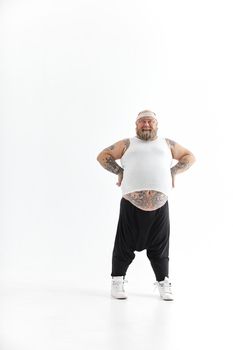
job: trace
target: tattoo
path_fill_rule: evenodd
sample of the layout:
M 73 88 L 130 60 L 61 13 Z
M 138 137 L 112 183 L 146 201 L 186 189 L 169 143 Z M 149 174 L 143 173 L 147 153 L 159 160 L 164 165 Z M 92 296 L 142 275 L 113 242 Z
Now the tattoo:
M 106 170 L 107 170 L 117 175 L 121 172 L 123 172 L 123 170 L 114 159 L 112 156 L 108 155 L 107 156 L 105 159 L 105 162 L 102 164 Z
M 125 139 L 123 140 L 125 144 L 125 146 L 123 152 L 123 153 L 122 156 L 128 148 L 130 144 L 130 140 L 129 139 Z
M 118 175 L 121 173 L 123 174 L 124 169 L 119 165 L 111 155 L 108 151 L 111 151 L 115 149 L 116 145 L 117 144 L 114 144 L 106 148 L 101 152 L 101 156 L 99 159 L 100 164 L 107 170 L 117 175 Z M 128 139 L 123 139 L 124 147 L 121 155 L 119 154 L 120 157 L 122 157 L 124 153 L 128 148 L 130 144 L 130 140 Z
M 134 205 L 140 209 L 147 211 L 155 210 L 159 208 L 165 204 L 168 198 L 166 195 L 160 192 L 152 190 L 143 190 L 141 191 L 137 191 L 124 195 L 124 198 L 128 200 Z
M 104 149 L 103 151 L 113 150 L 115 148 L 115 144 L 112 145 Z
M 170 139 L 165 138 L 167 139 L 166 140 L 168 144 L 171 148 L 175 146 L 176 144 L 176 142 Z
M 125 145 L 123 152 L 124 153 L 128 148 L 130 144 L 130 140 L 128 139 L 124 139 L 123 141 Z M 115 146 L 115 144 L 112 145 L 104 149 L 103 151 L 114 150 Z
M 193 162 L 191 160 L 190 162 L 190 157 L 191 156 L 187 155 L 183 157 L 182 158 L 175 166 L 171 168 L 171 173 L 174 175 L 178 173 L 180 173 L 188 169 L 189 169 Z

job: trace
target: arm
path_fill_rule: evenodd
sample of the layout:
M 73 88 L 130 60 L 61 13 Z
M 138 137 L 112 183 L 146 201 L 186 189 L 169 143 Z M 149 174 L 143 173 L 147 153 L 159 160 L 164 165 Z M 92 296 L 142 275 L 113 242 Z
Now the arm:
M 173 179 L 173 186 L 174 184 L 174 176 L 179 173 L 183 172 L 189 169 L 196 160 L 196 159 L 192 152 L 185 148 L 179 144 L 169 139 L 166 139 L 171 151 L 173 159 L 174 159 L 178 160 L 177 164 L 171 168 L 171 172 Z
M 130 142 L 128 138 L 123 140 L 119 141 L 110 146 L 106 148 L 98 154 L 97 159 L 102 166 L 107 170 L 117 175 L 122 174 L 123 172 L 123 168 L 121 168 L 115 160 L 120 159 L 123 155 L 123 154 L 128 147 Z

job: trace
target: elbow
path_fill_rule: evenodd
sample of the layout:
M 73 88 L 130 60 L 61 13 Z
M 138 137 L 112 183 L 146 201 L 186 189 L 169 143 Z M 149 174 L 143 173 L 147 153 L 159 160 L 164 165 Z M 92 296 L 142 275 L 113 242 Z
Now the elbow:
M 186 153 L 183 157 L 178 160 L 180 161 L 184 160 L 182 161 L 189 163 L 191 166 L 194 162 L 195 164 L 196 158 L 193 153 L 189 152 L 191 153 Z
M 191 152 L 190 157 L 190 159 L 192 164 L 196 162 L 196 158 Z
M 196 157 L 192 154 L 193 163 L 196 162 Z
M 103 159 L 103 152 L 101 152 L 97 155 L 96 160 L 99 162 L 101 162 L 101 159 Z

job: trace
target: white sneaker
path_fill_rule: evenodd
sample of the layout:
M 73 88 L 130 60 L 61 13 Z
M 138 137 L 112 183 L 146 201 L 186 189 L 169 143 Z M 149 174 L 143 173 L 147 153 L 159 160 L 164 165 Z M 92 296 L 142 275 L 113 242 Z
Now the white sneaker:
M 128 282 L 128 281 L 124 279 L 124 276 L 114 276 L 112 277 L 111 292 L 111 296 L 118 299 L 126 299 L 127 297 L 127 295 L 124 289 L 124 284 Z
M 171 282 L 170 282 L 168 277 L 165 277 L 164 281 L 160 281 L 160 282 L 157 281 L 153 284 L 158 287 L 160 295 L 160 297 L 164 300 L 168 300 L 166 301 L 174 300 L 173 294 L 171 288 Z

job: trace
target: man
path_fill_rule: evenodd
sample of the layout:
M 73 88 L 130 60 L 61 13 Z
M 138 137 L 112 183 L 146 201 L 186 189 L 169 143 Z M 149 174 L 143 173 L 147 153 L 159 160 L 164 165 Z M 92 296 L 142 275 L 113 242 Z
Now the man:
M 112 256 L 112 275 L 111 296 L 118 299 L 126 299 L 127 295 L 124 287 L 126 271 L 135 257 L 134 251 L 147 250 L 147 254 L 156 277 L 155 285 L 158 286 L 160 297 L 164 300 L 174 300 L 169 277 L 169 244 L 170 228 L 168 198 L 170 191 L 175 185 L 175 175 L 185 171 L 195 162 L 195 157 L 190 151 L 179 144 L 169 139 L 157 136 L 158 124 L 155 113 L 149 110 L 144 110 L 137 115 L 136 122 L 136 136 L 121 140 L 106 148 L 98 154 L 97 159 L 104 168 L 118 176 L 117 186 L 121 186 L 122 194 L 119 218 Z M 178 160 L 177 164 L 172 167 L 172 159 Z M 120 158 L 121 166 L 115 161 Z

